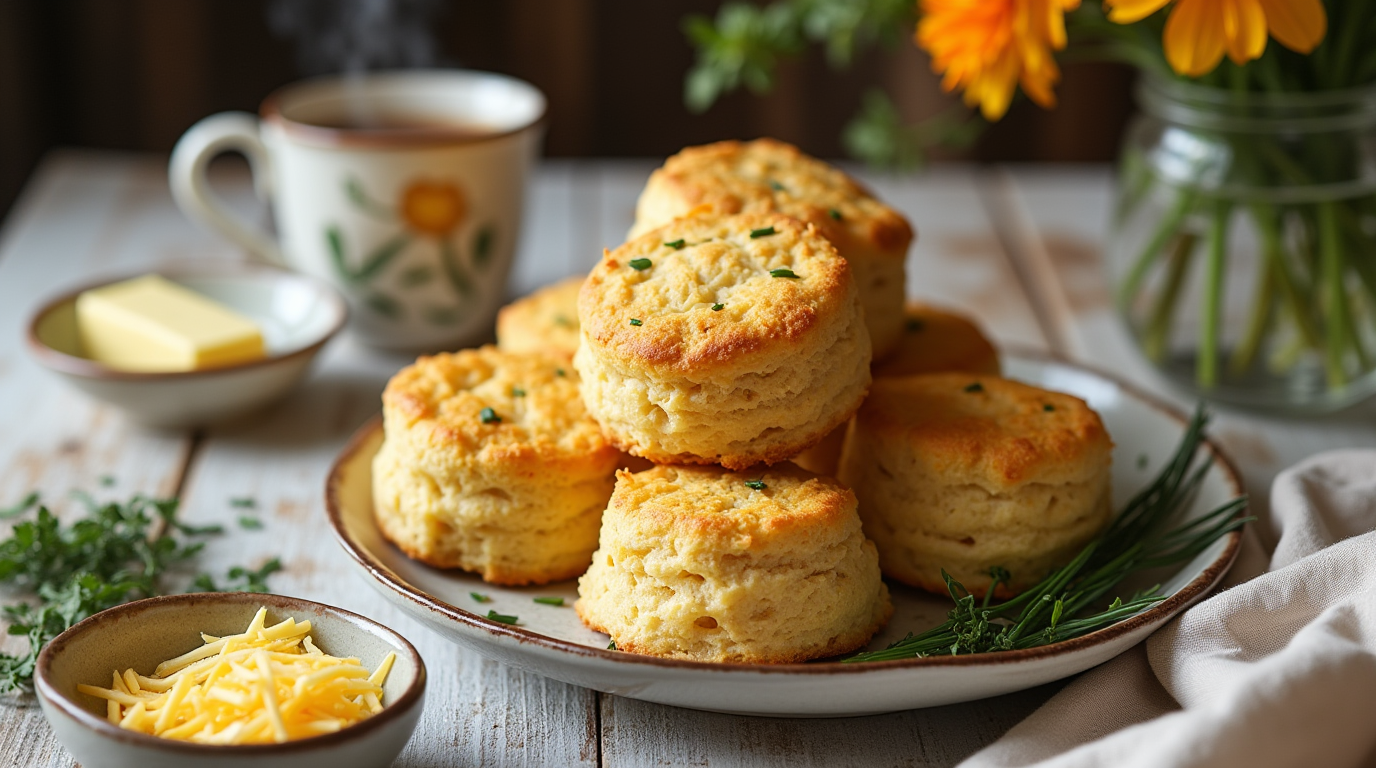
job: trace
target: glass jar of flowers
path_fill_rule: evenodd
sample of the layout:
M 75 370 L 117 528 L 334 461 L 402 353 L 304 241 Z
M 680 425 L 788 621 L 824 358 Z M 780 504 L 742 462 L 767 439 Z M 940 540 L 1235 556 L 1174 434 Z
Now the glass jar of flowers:
M 1376 0 L 1104 0 L 1102 4 L 1065 0 L 780 0 L 768 6 L 726 5 L 714 21 L 690 18 L 687 28 L 700 56 L 686 83 L 689 105 L 701 108 L 734 86 L 768 89 L 775 62 L 813 41 L 825 43 L 840 64 L 858 47 L 910 30 L 948 89 L 959 91 L 985 122 L 999 120 L 1019 94 L 1044 107 L 1054 107 L 1059 58 L 1071 53 L 1124 61 L 1141 70 L 1137 96 L 1141 113 L 1130 126 L 1120 157 L 1118 195 L 1105 257 L 1116 305 L 1144 356 L 1166 375 L 1209 399 L 1275 410 L 1316 412 L 1341 408 L 1376 392 Z M 970 121 L 945 115 L 922 126 L 898 126 L 892 108 L 872 100 L 846 133 L 853 151 L 886 162 L 917 156 L 925 145 L 969 140 L 976 129 Z

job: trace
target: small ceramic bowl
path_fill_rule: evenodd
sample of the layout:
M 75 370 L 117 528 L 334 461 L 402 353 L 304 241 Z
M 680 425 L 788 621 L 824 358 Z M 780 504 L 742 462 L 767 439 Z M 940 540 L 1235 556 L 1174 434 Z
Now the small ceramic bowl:
M 284 596 L 244 593 L 210 593 L 157 597 L 125 604 L 85 619 L 50 642 L 38 657 L 34 683 L 43 710 L 59 741 L 85 768 L 179 768 L 187 766 L 222 768 L 322 768 L 389 766 L 406 745 L 422 712 L 427 675 L 421 657 L 410 643 L 392 630 L 357 614 L 321 604 Z M 267 607 L 269 624 L 289 617 L 312 622 L 311 636 L 320 649 L 335 656 L 359 658 L 364 666 L 373 670 L 390 650 L 398 656 L 385 682 L 382 712 L 333 734 L 269 745 L 215 746 L 176 741 L 123 730 L 105 719 L 105 702 L 77 691 L 78 683 L 108 686 L 112 670 L 132 667 L 142 673 L 150 672 L 158 663 L 201 645 L 200 632 L 221 636 L 241 632 L 261 605 Z
M 150 270 L 169 280 L 204 295 L 256 321 L 263 333 L 268 356 L 258 360 L 209 370 L 162 373 L 118 371 L 84 356 L 76 326 L 76 297 L 84 291 L 136 276 L 130 275 L 85 286 L 49 301 L 34 313 L 28 327 L 28 347 L 38 361 L 93 398 L 110 403 L 145 425 L 164 428 L 192 427 L 229 420 L 265 406 L 285 395 L 304 377 L 318 351 L 346 324 L 347 305 L 333 288 L 314 278 L 266 266 L 217 262 L 188 262 Z

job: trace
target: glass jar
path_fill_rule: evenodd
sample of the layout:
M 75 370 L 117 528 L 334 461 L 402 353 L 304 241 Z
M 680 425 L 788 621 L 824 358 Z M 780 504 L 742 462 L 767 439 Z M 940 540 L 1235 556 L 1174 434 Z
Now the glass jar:
M 1319 413 L 1346 407 L 1376 392 L 1376 124 L 1376 87 L 1309 93 L 1240 92 L 1144 77 L 1137 92 L 1142 113 L 1130 127 L 1121 157 L 1118 193 L 1106 257 L 1117 308 L 1146 358 L 1171 379 L 1209 400 L 1273 411 Z

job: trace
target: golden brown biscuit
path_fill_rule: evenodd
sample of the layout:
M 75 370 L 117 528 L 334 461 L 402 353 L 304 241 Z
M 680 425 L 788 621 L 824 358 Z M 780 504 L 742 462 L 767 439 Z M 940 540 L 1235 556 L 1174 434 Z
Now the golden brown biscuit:
M 584 571 L 596 546 L 601 513 L 612 491 L 614 471 L 622 457 L 583 408 L 576 374 L 566 362 L 548 355 L 507 353 L 490 347 L 420 358 L 391 379 L 383 395 L 385 439 L 373 465 L 375 515 L 382 533 L 411 557 L 435 566 L 479 572 L 486 581 L 505 584 L 542 583 L 570 578 Z
M 835 167 L 807 155 L 791 145 L 768 138 L 748 142 L 728 141 L 684 149 L 652 174 L 639 199 L 631 239 L 695 210 L 709 210 L 720 216 L 751 212 L 779 212 L 813 224 L 850 263 L 860 291 L 876 359 L 886 356 L 900 338 L 905 290 L 905 259 L 914 234 L 905 217 L 876 200 L 863 186 Z
M 714 467 L 662 466 L 640 473 L 619 472 L 615 491 L 604 515 L 599 548 L 579 585 L 578 614 L 589 627 L 609 634 L 620 651 L 712 662 L 783 663 L 837 655 L 863 647 L 892 613 L 888 592 L 880 577 L 874 546 L 863 536 L 853 493 L 830 479 L 816 477 L 790 466 L 741 474 Z
M 909 302 L 905 311 L 904 333 L 896 350 L 885 359 L 876 361 L 872 370 L 875 377 L 891 377 L 950 371 L 961 371 L 997 375 L 1001 372 L 998 351 L 971 318 L 963 314 L 919 302 Z
M 580 293 L 579 311 L 582 339 L 573 363 L 582 376 L 582 393 L 589 412 L 621 449 L 658 463 L 717 463 L 736 469 L 785 460 L 811 445 L 851 416 L 863 398 L 869 382 L 870 347 L 858 294 L 846 262 L 811 226 L 777 214 L 748 214 L 735 217 L 681 219 L 610 251 L 591 272 Z
M 876 360 L 871 367 L 874 378 L 952 371 L 964 371 L 997 375 L 1001 372 L 998 352 L 972 320 L 961 314 L 918 302 L 909 302 L 905 314 L 904 334 L 896 350 L 883 360 Z M 794 463 L 810 471 L 825 475 L 835 475 L 843 448 L 846 428 L 842 426 L 831 432 L 820 442 L 793 458 Z
M 866 533 L 876 544 L 885 576 L 945 595 L 942 568 L 976 595 L 983 595 L 991 584 L 989 569 L 1000 566 L 1011 573 L 1011 592 L 1021 591 L 1070 559 L 1103 528 L 1110 518 L 1111 441 L 1098 415 L 1078 398 L 987 375 L 944 373 L 875 380 L 870 396 L 851 424 L 839 473 L 840 480 L 856 490 Z
M 519 353 L 534 352 L 554 354 L 571 359 L 578 345 L 577 295 L 585 277 L 579 276 L 569 278 L 537 290 L 527 296 L 501 308 L 498 314 L 496 327 L 497 345 L 502 351 Z

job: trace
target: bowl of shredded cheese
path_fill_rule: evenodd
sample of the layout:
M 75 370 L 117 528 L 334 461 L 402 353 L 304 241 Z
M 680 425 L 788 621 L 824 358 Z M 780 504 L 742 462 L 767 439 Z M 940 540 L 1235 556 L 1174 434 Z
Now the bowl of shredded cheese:
M 388 766 L 404 748 L 421 714 L 426 676 L 422 659 L 409 642 L 385 626 L 348 611 L 294 598 L 252 593 L 212 593 L 158 597 L 126 604 L 88 618 L 53 640 L 39 656 L 34 680 L 40 703 L 60 742 L 87 768 L 197 765 L 311 768 L 318 766 Z

